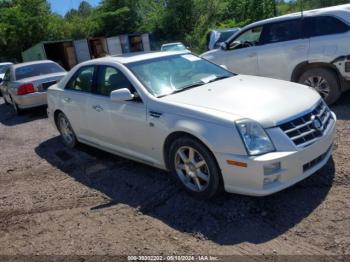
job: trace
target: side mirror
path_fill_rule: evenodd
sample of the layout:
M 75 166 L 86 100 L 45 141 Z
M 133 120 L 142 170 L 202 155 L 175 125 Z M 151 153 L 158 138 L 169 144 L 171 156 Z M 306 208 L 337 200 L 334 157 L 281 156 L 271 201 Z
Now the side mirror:
M 123 89 L 118 89 L 111 92 L 110 96 L 111 100 L 116 102 L 123 101 L 128 101 L 133 99 L 135 95 L 131 94 L 130 90 L 126 88 L 121 88 Z
M 227 50 L 228 48 L 228 43 L 224 42 L 223 41 L 220 45 L 220 48 L 223 50 Z
M 232 41 L 231 48 L 232 49 L 237 49 L 242 47 L 243 46 L 241 41 L 234 41 L 233 43 Z

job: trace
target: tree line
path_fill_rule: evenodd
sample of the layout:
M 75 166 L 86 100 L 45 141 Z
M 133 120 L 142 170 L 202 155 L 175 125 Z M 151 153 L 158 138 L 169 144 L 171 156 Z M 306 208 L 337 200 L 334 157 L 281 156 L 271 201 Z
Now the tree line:
M 160 42 L 171 41 L 182 41 L 193 50 L 199 52 L 203 51 L 206 43 L 206 35 L 211 28 L 241 27 L 249 23 L 266 18 L 298 11 L 335 5 L 350 2 L 346 0 L 260 0 L 102 0 L 97 7 L 92 7 L 87 1 L 82 1 L 77 9 L 72 9 L 62 16 L 52 12 L 49 2 L 45 0 L 0 0 L 0 60 L 21 61 L 21 52 L 39 42 L 43 41 L 69 39 L 80 39 L 95 36 L 113 36 L 126 33 L 141 32 L 152 32 L 154 38 Z

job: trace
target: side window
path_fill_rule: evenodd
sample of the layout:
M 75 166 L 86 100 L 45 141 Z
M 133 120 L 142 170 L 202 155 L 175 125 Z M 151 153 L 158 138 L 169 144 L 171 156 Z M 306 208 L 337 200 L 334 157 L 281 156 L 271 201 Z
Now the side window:
M 317 17 L 313 17 L 305 18 L 303 21 L 304 35 L 307 37 L 313 37 L 327 35 L 343 33 L 349 31 L 350 27 L 340 20 L 334 17 L 328 16 L 321 16 Z
M 268 24 L 265 27 L 263 34 L 263 43 L 266 44 L 275 43 L 294 40 L 298 39 L 301 37 L 300 26 L 300 20 L 298 19 L 296 20 L 291 20 L 280 22 Z
M 11 81 L 11 69 L 10 68 L 6 70 L 3 80 L 6 81 Z
M 94 74 L 95 70 L 95 66 L 85 66 L 87 67 L 80 68 L 69 81 L 66 87 L 66 89 L 74 90 L 78 91 L 87 92 L 91 92 L 92 88 Z
M 102 95 L 106 96 L 110 96 L 110 93 L 115 90 L 124 88 L 128 88 L 132 94 L 136 91 L 135 90 L 127 78 L 120 71 L 113 67 L 107 66 L 100 66 L 98 71 L 96 89 L 96 93 Z
M 238 49 L 239 48 L 244 48 L 252 46 L 259 45 L 261 42 L 261 37 L 263 29 L 262 25 L 248 30 L 244 32 L 234 39 L 233 40 L 230 44 L 230 49 L 237 49 L 235 48 L 239 45 Z

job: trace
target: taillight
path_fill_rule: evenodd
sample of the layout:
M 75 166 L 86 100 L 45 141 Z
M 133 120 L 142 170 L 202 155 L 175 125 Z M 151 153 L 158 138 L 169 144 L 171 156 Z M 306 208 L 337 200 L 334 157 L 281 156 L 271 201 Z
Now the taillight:
M 35 92 L 33 84 L 29 83 L 31 84 L 26 84 L 22 85 L 17 88 L 17 95 L 23 95 Z

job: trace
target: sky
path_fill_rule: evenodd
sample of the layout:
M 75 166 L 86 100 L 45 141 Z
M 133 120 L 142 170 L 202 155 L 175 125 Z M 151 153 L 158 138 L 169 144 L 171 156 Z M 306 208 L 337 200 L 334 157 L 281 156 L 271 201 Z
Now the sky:
M 77 8 L 82 1 L 83 0 L 49 0 L 50 4 L 51 4 L 51 8 L 53 12 L 63 15 L 68 11 L 73 8 Z M 93 6 L 96 6 L 101 1 L 99 0 L 84 0 L 88 2 Z

